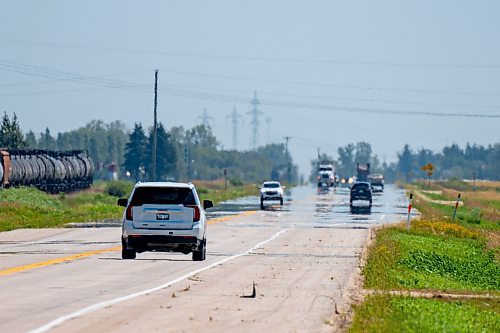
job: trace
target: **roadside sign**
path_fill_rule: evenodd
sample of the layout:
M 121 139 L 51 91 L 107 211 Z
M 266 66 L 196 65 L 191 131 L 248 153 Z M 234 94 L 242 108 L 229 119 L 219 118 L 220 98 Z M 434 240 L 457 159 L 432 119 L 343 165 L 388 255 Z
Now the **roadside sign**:
M 406 227 L 408 231 L 410 229 L 410 225 L 411 213 L 413 197 L 413 193 L 410 193 L 408 207 L 408 213 Z

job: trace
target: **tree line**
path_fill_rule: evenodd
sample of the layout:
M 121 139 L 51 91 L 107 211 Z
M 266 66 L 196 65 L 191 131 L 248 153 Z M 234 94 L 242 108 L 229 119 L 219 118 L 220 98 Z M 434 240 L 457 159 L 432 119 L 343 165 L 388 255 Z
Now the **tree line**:
M 133 180 L 171 180 L 184 181 L 196 179 L 211 180 L 223 178 L 225 169 L 228 179 L 238 182 L 260 182 L 271 179 L 293 182 L 298 181 L 298 168 L 285 148 L 284 144 L 271 144 L 249 151 L 224 150 L 208 125 L 199 125 L 189 129 L 179 126 L 168 129 L 160 122 L 157 128 L 157 144 L 156 179 L 153 179 L 152 153 L 153 141 L 153 128 L 143 128 L 142 123 L 136 123 L 130 132 L 122 121 L 106 123 L 97 119 L 77 129 L 53 135 L 49 128 L 37 134 L 30 130 L 23 136 L 16 114 L 11 119 L 5 112 L 0 127 L 0 147 L 11 149 L 86 150 L 96 165 L 96 178 L 108 178 L 111 171 L 117 171 L 121 178 L 127 177 Z
M 383 162 L 373 152 L 370 144 L 366 142 L 359 142 L 355 144 L 351 143 L 337 149 L 338 158 L 336 159 L 327 154 L 319 154 L 318 158 L 311 161 L 312 169 L 311 180 L 315 180 L 318 161 L 329 161 L 334 164 L 340 177 L 346 178 L 356 175 L 356 163 L 370 163 L 372 173 L 379 173 L 384 175 L 387 181 L 392 182 L 397 180 L 410 181 L 421 178 L 426 178 L 429 174 L 429 170 L 433 170 L 431 174 L 433 179 L 473 179 L 500 180 L 500 143 L 491 144 L 487 146 L 467 143 L 463 149 L 457 144 L 446 145 L 439 153 L 426 148 L 413 150 L 407 143 L 398 154 L 397 161 L 389 163 Z

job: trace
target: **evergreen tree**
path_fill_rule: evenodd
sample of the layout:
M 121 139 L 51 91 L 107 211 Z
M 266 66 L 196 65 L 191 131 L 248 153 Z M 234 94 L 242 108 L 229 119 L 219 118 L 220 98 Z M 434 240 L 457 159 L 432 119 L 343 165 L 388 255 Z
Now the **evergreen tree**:
M 11 122 L 6 112 L 4 114 L 0 127 L 0 147 L 11 149 L 23 149 L 26 145 L 23 134 L 20 129 L 18 119 L 15 113 Z
M 52 150 L 56 150 L 57 148 L 56 140 L 52 137 L 51 133 L 48 127 L 47 127 L 45 131 L 40 134 L 39 145 L 38 143 L 39 148 L 43 149 Z
M 148 144 L 148 155 L 146 160 L 149 162 L 146 165 L 147 172 L 150 178 L 155 181 L 164 181 L 174 176 L 175 166 L 177 160 L 176 151 L 171 135 L 167 133 L 163 125 L 159 122 L 157 130 L 157 138 L 156 171 L 156 179 L 152 179 L 152 162 L 151 160 L 153 144 L 153 129 L 150 130 Z
M 34 132 L 30 130 L 25 136 L 25 139 L 26 147 L 30 149 L 36 149 L 38 146 L 35 134 Z
M 412 152 L 409 145 L 407 144 L 406 143 L 401 154 L 398 153 L 399 162 L 398 163 L 398 168 L 400 172 L 404 175 L 407 181 L 409 181 L 410 177 L 412 176 L 413 160 L 414 160 Z
M 147 139 L 144 131 L 140 122 L 139 124 L 135 123 L 133 132 L 129 136 L 129 140 L 125 147 L 125 151 L 124 162 L 123 166 L 126 171 L 129 171 L 136 181 L 142 180 L 142 171 L 144 171 L 146 165 L 147 153 Z

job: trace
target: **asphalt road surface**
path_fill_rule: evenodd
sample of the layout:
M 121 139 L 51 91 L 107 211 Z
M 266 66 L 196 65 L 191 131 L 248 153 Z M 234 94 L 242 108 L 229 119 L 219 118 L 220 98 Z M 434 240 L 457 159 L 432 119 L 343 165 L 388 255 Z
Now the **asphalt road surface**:
M 335 307 L 344 304 L 350 283 L 359 265 L 359 259 L 371 226 L 404 220 L 407 201 L 402 191 L 388 185 L 384 193 L 374 196 L 372 211 L 353 215 L 349 209 L 348 189 L 341 189 L 319 192 L 314 187 L 297 187 L 288 194 L 283 208 L 270 203 L 261 211 L 256 196 L 223 204 L 213 210 L 207 234 L 207 261 L 193 262 L 190 255 L 146 252 L 138 255 L 136 260 L 122 260 L 120 256 L 120 231 L 119 227 L 22 230 L 0 233 L 0 332 L 138 332 L 216 332 L 236 330 L 240 332 L 334 332 Z

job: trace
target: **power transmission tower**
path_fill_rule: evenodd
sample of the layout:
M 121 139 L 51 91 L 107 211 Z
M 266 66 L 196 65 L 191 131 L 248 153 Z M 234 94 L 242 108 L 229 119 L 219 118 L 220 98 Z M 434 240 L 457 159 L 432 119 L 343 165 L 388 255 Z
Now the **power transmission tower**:
M 204 108 L 203 111 L 202 115 L 200 115 L 197 119 L 201 121 L 202 125 L 209 127 L 212 127 L 214 123 L 214 121 L 213 117 L 208 114 L 207 109 L 208 108 Z
M 258 109 L 258 105 L 260 104 L 259 100 L 257 98 L 257 93 L 258 92 L 254 91 L 254 96 L 250 103 L 253 107 L 251 111 L 247 112 L 248 115 L 249 113 L 252 117 L 251 123 L 252 127 L 252 144 L 253 150 L 256 150 L 258 143 L 258 131 L 260 123 L 258 117 L 263 113 Z
M 156 181 L 157 180 L 156 176 L 156 172 L 157 150 L 157 98 L 157 88 L 158 74 L 158 70 L 155 70 L 155 75 L 154 96 L 154 114 L 153 135 L 152 160 L 152 181 Z
M 237 111 L 235 106 L 233 106 L 233 111 L 225 118 L 230 120 L 231 122 L 232 128 L 233 134 L 232 132 L 233 149 L 237 151 L 238 141 L 238 127 L 241 122 L 243 122 L 243 118 Z

